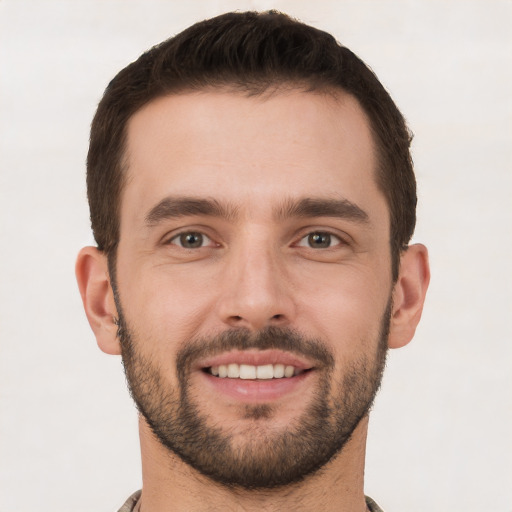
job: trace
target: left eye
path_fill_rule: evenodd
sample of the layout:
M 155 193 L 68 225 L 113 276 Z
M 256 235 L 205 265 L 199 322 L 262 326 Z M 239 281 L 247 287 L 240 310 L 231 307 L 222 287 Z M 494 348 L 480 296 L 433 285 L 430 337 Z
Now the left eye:
M 170 240 L 170 243 L 174 244 L 187 249 L 194 249 L 203 247 L 212 243 L 211 239 L 202 233 L 198 232 L 184 232 L 177 235 Z
M 326 232 L 312 232 L 306 236 L 301 239 L 297 245 L 303 247 L 308 247 L 316 249 L 323 249 L 332 247 L 334 245 L 338 245 L 342 242 L 340 238 L 330 233 Z

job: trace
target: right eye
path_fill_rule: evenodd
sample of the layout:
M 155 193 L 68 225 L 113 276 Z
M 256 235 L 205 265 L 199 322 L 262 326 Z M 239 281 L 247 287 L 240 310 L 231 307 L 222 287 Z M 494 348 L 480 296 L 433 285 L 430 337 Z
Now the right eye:
M 209 237 L 202 233 L 190 231 L 191 232 L 184 232 L 180 233 L 172 238 L 169 242 L 170 243 L 186 249 L 196 249 L 201 248 L 207 246 L 213 246 L 213 241 Z

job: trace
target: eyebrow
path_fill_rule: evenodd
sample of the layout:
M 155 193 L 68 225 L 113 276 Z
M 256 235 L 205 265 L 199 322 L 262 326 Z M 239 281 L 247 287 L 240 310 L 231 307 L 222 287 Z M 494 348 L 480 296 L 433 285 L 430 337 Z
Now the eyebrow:
M 146 225 L 153 226 L 165 220 L 187 216 L 207 216 L 224 218 L 228 220 L 235 219 L 238 215 L 238 207 L 231 205 L 224 205 L 213 199 L 205 199 L 185 197 L 167 197 L 162 200 L 149 211 L 145 218 Z
M 367 213 L 354 203 L 346 199 L 305 198 L 299 201 L 291 200 L 286 201 L 283 205 L 276 210 L 276 217 L 282 219 L 297 217 L 330 217 L 346 219 L 360 223 L 369 223 L 369 217 Z
M 239 207 L 232 204 L 223 204 L 214 199 L 169 196 L 163 199 L 148 212 L 145 218 L 145 223 L 151 227 L 165 220 L 189 216 L 205 216 L 223 218 L 227 220 L 236 220 L 239 215 Z M 274 217 L 278 220 L 283 220 L 291 218 L 320 217 L 329 217 L 346 219 L 360 223 L 369 223 L 369 217 L 367 213 L 354 203 L 346 199 L 305 198 L 298 200 L 290 199 L 286 200 L 274 210 Z

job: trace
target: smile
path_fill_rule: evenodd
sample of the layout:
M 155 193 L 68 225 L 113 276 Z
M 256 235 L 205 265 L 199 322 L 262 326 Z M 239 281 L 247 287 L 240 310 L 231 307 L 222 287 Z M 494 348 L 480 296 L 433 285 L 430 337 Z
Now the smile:
M 195 368 L 195 374 L 202 377 L 200 381 L 205 388 L 213 391 L 212 400 L 217 401 L 223 396 L 231 403 L 245 403 L 252 404 L 273 402 L 294 394 L 300 396 L 306 392 L 308 384 L 318 368 L 304 357 L 293 353 L 276 349 L 259 350 L 250 349 L 246 350 L 235 350 L 211 356 L 197 361 Z
M 278 364 L 272 364 L 256 365 L 231 363 L 229 364 L 222 364 L 218 366 L 212 366 L 206 369 L 207 372 L 214 376 L 221 378 L 252 380 L 266 380 L 288 378 L 299 375 L 305 371 L 305 370 L 290 365 Z

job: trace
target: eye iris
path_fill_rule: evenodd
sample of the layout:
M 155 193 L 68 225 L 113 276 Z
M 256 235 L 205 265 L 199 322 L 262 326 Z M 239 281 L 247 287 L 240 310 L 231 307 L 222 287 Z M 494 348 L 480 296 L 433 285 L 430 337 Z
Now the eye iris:
M 331 236 L 327 233 L 313 233 L 308 236 L 308 241 L 310 246 L 316 248 L 326 248 L 330 247 L 331 241 Z
M 196 248 L 201 247 L 203 242 L 203 238 L 202 234 L 194 232 L 184 233 L 180 235 L 180 242 L 183 247 L 188 248 Z

